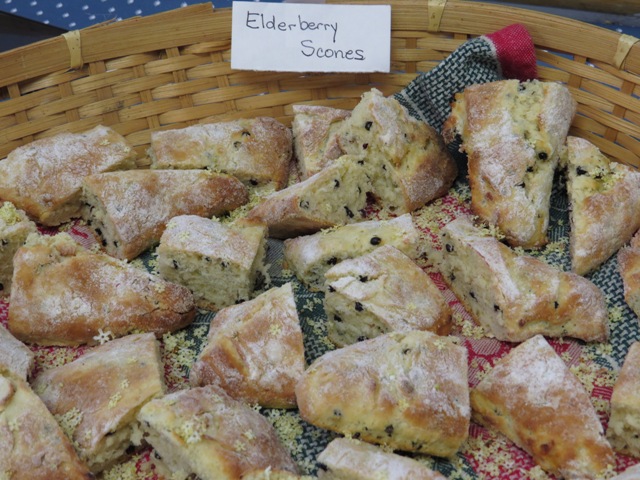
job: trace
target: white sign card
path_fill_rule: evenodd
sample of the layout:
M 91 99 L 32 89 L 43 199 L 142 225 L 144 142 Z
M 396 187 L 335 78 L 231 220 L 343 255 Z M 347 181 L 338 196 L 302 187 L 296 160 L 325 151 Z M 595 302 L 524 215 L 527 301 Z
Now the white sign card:
M 391 7 L 387 5 L 348 5 L 242 2 L 233 2 L 232 13 L 232 33 L 231 66 L 235 69 L 270 71 L 313 72 L 390 72 Z

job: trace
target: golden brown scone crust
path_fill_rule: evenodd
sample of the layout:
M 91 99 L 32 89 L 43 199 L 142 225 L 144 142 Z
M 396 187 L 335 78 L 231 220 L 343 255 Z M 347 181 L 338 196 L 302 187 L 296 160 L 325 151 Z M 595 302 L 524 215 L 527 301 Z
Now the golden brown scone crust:
M 578 274 L 584 275 L 594 270 L 626 244 L 640 227 L 640 172 L 633 168 L 610 160 L 602 154 L 596 146 L 587 140 L 576 137 L 568 137 L 561 160 L 567 169 L 567 188 L 571 204 L 570 215 L 571 220 L 570 247 L 572 270 Z
M 19 249 L 15 256 L 14 287 L 10 298 L 8 316 L 8 329 L 21 341 L 43 345 L 65 345 L 96 344 L 99 332 L 110 333 L 112 337 L 119 337 L 135 331 L 152 332 L 159 336 L 190 324 L 195 316 L 195 306 L 192 294 L 184 287 L 167 282 L 143 270 L 103 254 L 90 252 L 78 245 L 68 234 L 61 233 L 53 237 L 43 237 Z
M 115 170 L 123 170 L 135 168 L 135 152 L 125 139 L 109 127 L 98 126 L 90 130 L 80 134 L 64 133 L 51 137 L 40 139 L 12 151 L 5 160 L 0 161 L 0 200 L 8 200 L 24 211 L 34 220 L 44 225 L 55 226 L 80 216 L 82 207 L 81 188 L 83 178 L 88 175 Z
M 109 254 L 118 258 L 131 260 L 147 249 L 158 243 L 169 220 L 175 216 L 188 214 L 209 217 L 223 214 L 248 202 L 248 189 L 237 179 L 228 175 L 199 170 L 133 170 L 124 172 L 114 172 L 86 177 L 83 184 L 83 193 L 86 201 L 90 203 L 83 211 L 83 217 L 95 230 L 100 228 L 97 237 L 103 237 L 103 245 Z
M 567 88 L 559 83 L 534 81 L 521 84 L 516 79 L 469 86 L 457 96 L 452 108 L 452 113 L 443 126 L 444 141 L 452 142 L 458 134 L 462 139 L 461 150 L 468 154 L 468 177 L 471 190 L 471 205 L 473 212 L 484 220 L 500 228 L 510 245 L 528 248 L 540 247 L 547 243 L 547 230 L 549 219 L 549 204 L 554 172 L 557 165 L 559 149 L 563 144 L 576 109 L 576 103 Z
M 471 392 L 472 419 L 485 426 L 495 428 L 533 456 L 536 463 L 549 473 L 569 479 L 595 479 L 610 466 L 615 466 L 615 456 L 604 435 L 603 427 L 586 391 L 582 385 L 543 337 L 538 335 L 521 344 L 496 363 L 491 371 Z
M 573 273 L 561 271 L 537 258 L 518 254 L 482 229 L 475 227 L 469 218 L 460 217 L 445 226 L 442 230 L 443 249 L 439 250 L 433 249 L 428 254 L 442 274 L 445 281 L 475 320 L 500 340 L 518 342 L 539 334 L 556 337 L 568 336 L 588 341 L 606 341 L 609 335 L 608 316 L 605 297 L 598 287 L 587 279 Z
M 451 337 L 442 337 L 429 332 L 412 331 L 408 332 L 393 332 L 329 352 L 320 357 L 308 368 L 295 388 L 300 414 L 304 420 L 319 427 L 338 432 L 373 443 L 385 444 L 393 449 L 423 453 L 446 457 L 455 454 L 467 437 L 470 417 L 466 349 L 455 344 Z
M 286 187 L 293 148 L 292 131 L 274 118 L 266 117 L 258 117 L 250 119 L 239 119 L 234 121 L 195 125 L 180 129 L 157 131 L 151 134 L 150 154 L 152 161 L 152 168 L 161 169 L 197 169 L 208 168 L 215 171 L 233 175 L 248 185 L 273 184 L 277 190 Z
M 292 123 L 292 128 L 295 154 L 303 180 L 308 178 L 323 169 L 343 154 L 338 141 L 337 133 L 344 120 L 352 114 L 349 110 L 340 109 L 323 106 L 309 105 L 292 105 L 294 116 Z
M 0 376 L 0 471 L 7 480 L 94 480 L 94 476 L 78 457 L 71 443 L 50 412 L 25 381 L 19 379 Z
M 70 424 L 68 433 L 81 459 L 96 473 L 103 470 L 124 457 L 125 451 L 132 443 L 130 436 L 136 431 L 136 415 L 140 408 L 149 400 L 164 393 L 164 369 L 160 355 L 159 344 L 152 333 L 130 335 L 110 341 L 87 352 L 77 359 L 64 365 L 46 370 L 39 375 L 32 384 L 33 389 L 43 401 L 51 413 L 60 417 L 73 413 L 78 416 L 78 424 Z M 124 438 L 119 439 L 120 445 L 114 445 L 113 437 L 120 437 L 120 432 L 124 433 Z
M 30 233 L 35 233 L 37 230 L 36 224 L 27 217 L 25 212 L 16 208 L 11 202 L 0 202 L 0 298 L 10 296 L 13 271 L 13 257 L 18 248 L 23 245 Z
M 281 287 L 271 289 L 252 300 L 223 309 L 212 319 L 207 342 L 190 371 L 190 383 L 195 386 L 218 384 L 233 398 L 271 408 L 292 408 L 296 406 L 295 387 L 305 368 L 303 340 L 291 284 L 287 283 Z
M 378 447 L 355 439 L 337 438 L 330 442 L 318 457 L 319 470 L 317 478 L 327 480 L 375 480 L 380 478 L 398 480 L 445 480 L 444 476 L 428 468 L 412 458 L 385 451 Z
M 640 459 L 640 342 L 635 342 L 630 347 L 613 389 L 611 400 L 611 413 L 608 425 L 607 436 L 613 448 L 617 451 Z
M 242 402 L 234 400 L 217 386 L 209 385 L 175 392 L 149 402 L 141 410 L 138 417 L 146 434 L 146 439 L 171 469 L 186 474 L 194 473 L 202 480 L 237 480 L 246 472 L 270 467 L 275 470 L 283 470 L 297 473 L 298 469 L 287 450 L 281 443 L 273 426 L 265 417 Z

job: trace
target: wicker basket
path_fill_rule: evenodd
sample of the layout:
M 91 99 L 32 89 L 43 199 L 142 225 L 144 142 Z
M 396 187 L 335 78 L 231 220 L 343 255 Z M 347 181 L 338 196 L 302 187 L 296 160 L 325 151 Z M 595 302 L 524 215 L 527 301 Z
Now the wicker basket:
M 517 8 L 454 0 L 373 0 L 365 3 L 392 3 L 392 73 L 353 74 L 273 73 L 232 70 L 230 66 L 231 9 L 213 10 L 211 4 L 202 4 L 152 16 L 96 26 L 0 54 L 0 155 L 3 159 L 12 149 L 36 139 L 65 131 L 80 132 L 99 124 L 112 126 L 133 144 L 141 157 L 140 166 L 146 167 L 145 153 L 153 130 L 184 127 L 190 124 L 264 115 L 290 124 L 293 104 L 307 103 L 353 109 L 363 92 L 374 86 L 387 95 L 399 91 L 421 72 L 429 71 L 469 38 L 492 32 L 517 22 L 526 26 L 536 44 L 540 79 L 566 82 L 579 105 L 571 133 L 589 139 L 615 160 L 640 167 L 640 46 L 635 38 L 568 19 Z M 632 339 L 617 337 L 615 349 L 625 350 Z M 308 453 L 311 459 L 323 447 L 312 435 L 315 450 Z M 566 353 L 577 358 L 580 352 L 572 347 Z M 526 478 L 515 473 L 507 478 Z M 482 440 L 482 434 L 474 433 L 474 438 Z M 450 478 L 477 478 L 470 475 Z M 610 275 L 614 267 L 601 274 Z M 622 305 L 621 292 L 616 302 Z
M 428 71 L 468 38 L 492 32 L 513 23 L 525 24 L 537 46 L 540 79 L 567 82 L 579 105 L 572 133 L 589 139 L 616 160 L 640 167 L 640 101 L 638 97 L 640 81 L 640 46 L 633 37 L 560 17 L 517 8 L 453 0 L 378 0 L 366 3 L 392 3 L 392 74 L 310 74 L 237 71 L 230 69 L 231 9 L 212 9 L 211 4 L 201 4 L 151 16 L 96 26 L 0 54 L 0 95 L 4 101 L 0 103 L 0 159 L 16 147 L 35 139 L 64 131 L 80 132 L 99 124 L 110 125 L 127 138 L 141 154 L 148 146 L 151 130 L 184 127 L 199 122 L 265 115 L 290 123 L 292 103 L 314 103 L 352 109 L 362 92 L 374 86 L 389 95 L 401 89 L 420 72 Z

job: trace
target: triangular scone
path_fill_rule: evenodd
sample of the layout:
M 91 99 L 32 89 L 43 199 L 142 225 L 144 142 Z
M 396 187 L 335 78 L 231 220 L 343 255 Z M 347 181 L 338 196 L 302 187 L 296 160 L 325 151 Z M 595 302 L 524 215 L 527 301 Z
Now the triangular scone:
M 344 121 L 339 133 L 339 145 L 344 152 L 353 155 L 365 155 L 370 176 L 373 183 L 375 196 L 379 199 L 382 207 L 398 214 L 414 211 L 433 199 L 443 196 L 451 186 L 457 175 L 457 165 L 446 148 L 440 135 L 429 125 L 410 116 L 407 110 L 394 97 L 385 97 L 379 90 L 374 89 L 364 93 L 360 101 L 353 110 L 350 118 Z
M 110 341 L 91 350 L 72 362 L 46 370 L 38 376 L 31 385 L 55 418 L 64 419 L 63 427 L 82 460 L 86 462 L 92 472 L 97 473 L 125 458 L 127 449 L 132 445 L 140 445 L 142 437 L 136 416 L 141 407 L 151 399 L 165 394 L 164 369 L 160 355 L 159 344 L 152 333 L 131 335 Z
M 320 357 L 308 368 L 296 387 L 297 402 L 302 418 L 313 425 L 374 443 L 383 444 L 392 449 L 416 452 L 446 457 L 455 454 L 468 436 L 470 415 L 466 349 L 456 344 L 454 339 L 422 331 L 389 333 L 329 352 Z
M 333 266 L 346 259 L 360 256 L 382 246 L 389 245 L 394 246 L 412 259 L 417 259 L 421 251 L 421 234 L 414 224 L 410 214 L 405 214 L 389 220 L 370 220 L 323 230 L 314 234 L 288 239 L 284 242 L 284 260 L 286 267 L 292 270 L 300 281 L 309 289 L 313 291 L 323 290 L 325 282 L 324 274 Z
M 561 155 L 561 164 L 567 168 L 567 191 L 569 196 L 571 228 L 570 235 L 570 249 L 572 270 L 578 274 L 583 275 L 593 271 L 626 244 L 640 227 L 640 172 L 636 169 L 610 160 L 593 144 L 587 140 L 576 137 L 568 137 Z
M 191 290 L 199 307 L 215 310 L 247 300 L 252 297 L 255 289 L 263 284 L 267 276 L 265 263 L 267 227 L 261 223 L 245 221 L 224 224 L 207 218 L 191 215 L 176 216 L 170 221 L 161 238 L 159 246 L 156 250 L 160 275 L 167 280 L 185 286 Z
M 534 81 L 521 83 L 517 80 L 505 80 L 483 84 L 473 85 L 456 95 L 451 114 L 443 126 L 443 136 L 448 143 L 459 135 L 462 140 L 461 150 L 467 153 L 468 161 L 468 175 L 471 191 L 471 205 L 473 212 L 484 220 L 499 227 L 510 245 L 528 248 L 540 247 L 547 243 L 550 196 L 560 148 L 563 144 L 576 109 L 576 103 L 567 87 L 559 83 Z
M 88 175 L 116 170 L 125 170 L 135 168 L 135 152 L 124 138 L 109 127 L 98 126 L 84 133 L 62 133 L 51 137 L 40 139 L 18 148 L 11 152 L 6 159 L 0 162 L 0 200 L 10 201 L 23 210 L 34 220 L 44 225 L 55 226 L 80 216 L 82 207 L 81 188 L 83 178 Z
M 325 293 L 324 306 L 327 317 L 328 338 L 335 344 L 340 347 L 392 331 L 425 330 L 446 336 L 451 330 L 451 310 L 443 295 L 427 274 L 407 256 L 391 245 L 386 245 L 359 257 L 341 262 L 326 272 L 327 291 Z
M 344 120 L 350 116 L 351 112 L 347 110 L 323 106 L 309 105 L 292 105 L 294 116 L 292 123 L 292 129 L 295 155 L 297 159 L 299 169 L 303 179 L 308 178 L 326 167 L 343 154 L 337 139 L 337 133 Z
M 363 210 L 367 204 L 367 193 L 371 191 L 371 185 L 363 158 L 345 155 L 341 157 L 325 169 L 303 181 L 271 194 L 247 214 L 247 218 L 264 222 L 269 226 L 269 237 L 285 238 L 314 233 L 322 229 L 348 223 L 354 223 L 363 219 Z
M 0 375 L 0 471 L 4 480 L 91 480 L 95 478 L 88 468 L 78 457 L 70 441 L 52 414 L 24 380 Z
M 175 392 L 149 402 L 141 410 L 138 415 L 144 431 L 144 438 L 154 449 L 157 455 L 173 474 L 172 478 L 183 480 L 193 473 L 201 480 L 237 480 L 246 472 L 269 468 L 297 473 L 298 469 L 287 450 L 280 441 L 274 428 L 267 418 L 243 402 L 232 399 L 218 386 L 208 385 Z
M 538 335 L 517 346 L 508 354 L 497 362 L 487 375 L 471 392 L 472 418 L 482 425 L 495 428 L 532 456 L 536 463 L 545 470 L 560 477 L 585 480 L 599 478 L 609 466 L 616 466 L 615 456 L 604 435 L 603 427 L 586 391 L 582 385 L 543 337 Z
M 84 179 L 83 190 L 85 205 L 83 217 L 94 231 L 109 254 L 118 258 L 131 260 L 147 249 L 158 243 L 169 220 L 175 216 L 188 214 L 209 217 L 223 214 L 248 202 L 248 189 L 235 177 L 202 170 L 133 170 L 122 172 L 114 172 L 89 176 Z
M 97 344 L 104 336 L 115 338 L 134 332 L 151 332 L 159 336 L 190 324 L 195 316 L 195 304 L 191 292 L 185 287 L 168 282 L 146 271 L 102 253 L 93 253 L 80 246 L 67 233 L 60 233 L 53 237 L 30 236 L 27 244 L 19 249 L 14 258 L 15 269 L 8 313 L 8 329 L 21 341 L 43 345 L 64 345 Z
M 617 255 L 618 267 L 623 283 L 623 288 L 625 301 L 638 317 L 640 317 L 640 230 L 631 239 L 630 245 L 621 248 Z
M 0 374 L 8 374 L 26 381 L 30 377 L 35 365 L 35 355 L 32 350 L 12 335 L 4 326 L 0 325 Z
M 442 249 L 432 248 L 428 255 L 442 274 L 445 281 L 475 320 L 497 338 L 504 341 L 521 342 L 537 334 L 555 337 L 569 336 L 587 341 L 606 341 L 609 335 L 608 318 L 605 297 L 598 287 L 585 278 L 570 272 L 564 272 L 532 256 L 518 254 L 493 236 L 486 229 L 475 227 L 468 217 L 460 217 L 442 228 Z
M 443 475 L 430 469 L 415 459 L 386 451 L 377 446 L 351 438 L 336 438 L 318 455 L 318 478 L 328 480 L 375 480 L 382 479 L 405 480 L 446 480 Z
M 292 408 L 296 406 L 294 387 L 305 369 L 303 340 L 291 284 L 287 283 L 281 287 L 271 289 L 252 300 L 223 309 L 212 319 L 207 342 L 190 371 L 190 383 L 195 386 L 214 384 L 221 386 L 231 397 L 243 400 L 247 403 L 276 408 Z
M 225 122 L 193 125 L 185 128 L 152 132 L 150 146 L 148 152 L 151 159 L 151 169 L 198 169 L 207 168 L 213 171 L 227 173 L 239 179 L 249 187 L 270 184 L 277 189 L 284 188 L 287 184 L 293 147 L 291 130 L 274 118 L 266 117 L 259 117 L 251 119 L 241 119 Z
M 10 295 L 11 283 L 13 272 L 13 257 L 18 248 L 22 246 L 29 234 L 37 232 L 37 228 L 34 222 L 28 219 L 24 211 L 18 209 L 10 202 L 4 202 L 0 207 L 0 298 Z
M 613 389 L 610 403 L 611 411 L 607 431 L 607 436 L 614 450 L 640 459 L 640 342 L 635 342 L 630 347 Z

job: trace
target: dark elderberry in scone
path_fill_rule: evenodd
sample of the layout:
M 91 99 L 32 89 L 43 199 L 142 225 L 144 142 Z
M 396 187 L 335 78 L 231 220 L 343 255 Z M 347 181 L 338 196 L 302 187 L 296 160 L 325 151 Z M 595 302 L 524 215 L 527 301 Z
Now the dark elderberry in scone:
M 468 175 L 471 192 L 471 207 L 474 213 L 492 225 L 497 225 L 510 245 L 528 248 L 540 247 L 546 244 L 551 190 L 560 148 L 563 145 L 576 109 L 576 103 L 567 87 L 559 83 L 535 81 L 521 83 L 517 80 L 504 80 L 470 86 L 455 96 L 451 114 L 443 126 L 443 135 L 446 142 L 453 142 L 459 135 L 462 141 L 461 148 L 468 156 Z
M 354 259 L 345 260 L 327 271 L 325 275 L 327 286 L 325 294 L 324 305 L 327 318 L 328 337 L 335 344 L 340 347 L 393 331 L 425 330 L 446 336 L 451 330 L 451 312 L 448 304 L 443 295 L 427 274 L 407 256 L 391 245 L 386 245 Z
M 193 293 L 198 306 L 213 310 L 245 301 L 251 298 L 255 289 L 263 286 L 268 276 L 265 262 L 267 226 L 257 222 L 239 220 L 232 224 L 224 224 L 219 221 L 193 215 L 183 215 L 172 218 L 161 238 L 160 243 L 156 251 L 158 256 L 158 270 L 161 276 L 169 281 L 185 286 Z
M 360 256 L 377 248 L 387 245 L 394 246 L 412 259 L 417 259 L 421 251 L 421 236 L 414 224 L 410 214 L 405 214 L 389 220 L 370 220 L 323 230 L 314 234 L 284 240 L 284 265 L 295 273 L 298 279 L 308 288 L 313 291 L 323 290 L 325 285 L 325 272 L 343 260 Z
M 373 190 L 382 207 L 398 214 L 414 211 L 434 199 L 444 195 L 451 186 L 457 174 L 457 168 L 455 162 L 445 147 L 440 135 L 429 125 L 410 116 L 407 110 L 394 97 L 385 97 L 379 90 L 373 89 L 362 95 L 361 101 L 354 108 L 350 117 L 344 121 L 338 133 L 338 139 L 341 150 L 352 155 L 362 155 L 366 158 L 367 170 L 373 184 Z

